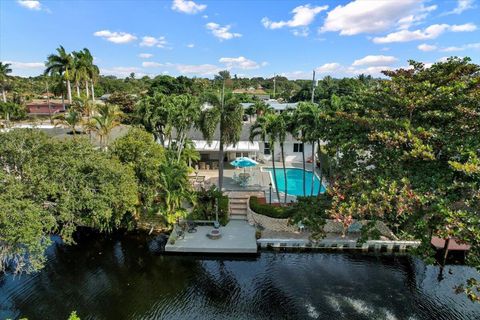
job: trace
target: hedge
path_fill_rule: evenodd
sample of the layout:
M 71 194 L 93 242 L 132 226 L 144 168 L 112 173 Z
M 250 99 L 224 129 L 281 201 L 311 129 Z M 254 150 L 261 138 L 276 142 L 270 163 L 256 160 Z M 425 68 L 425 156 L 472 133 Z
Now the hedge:
M 256 213 L 264 215 L 273 218 L 283 219 L 290 218 L 290 212 L 287 212 L 286 208 L 282 207 L 278 207 L 267 204 L 263 204 L 259 203 L 258 198 L 254 196 L 251 196 L 249 204 L 250 204 L 250 208 Z

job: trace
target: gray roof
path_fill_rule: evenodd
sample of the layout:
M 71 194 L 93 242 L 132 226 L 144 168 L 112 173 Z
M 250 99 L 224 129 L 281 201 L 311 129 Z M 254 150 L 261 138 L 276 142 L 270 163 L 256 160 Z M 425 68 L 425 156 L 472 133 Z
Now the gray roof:
M 205 140 L 204 136 L 200 130 L 194 128 L 189 131 L 188 136 L 191 140 Z M 240 137 L 240 141 L 249 141 L 250 130 L 251 124 L 246 124 L 242 125 L 242 131 Z M 212 140 L 220 140 L 220 132 L 219 127 L 218 125 L 213 136 Z M 259 141 L 258 137 L 253 141 Z

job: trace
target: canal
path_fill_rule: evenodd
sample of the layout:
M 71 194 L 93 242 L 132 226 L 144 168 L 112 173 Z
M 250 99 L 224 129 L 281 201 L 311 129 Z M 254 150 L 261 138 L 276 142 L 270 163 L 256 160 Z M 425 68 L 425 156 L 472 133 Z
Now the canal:
M 65 246 L 57 238 L 48 251 L 48 260 L 44 269 L 36 274 L 18 276 L 0 275 L 0 319 L 26 317 L 31 320 L 40 319 L 66 319 L 73 309 L 83 319 L 319 319 L 480 319 L 480 304 L 471 303 L 464 295 L 455 294 L 452 287 L 471 276 L 480 277 L 474 269 L 461 266 L 447 266 L 439 278 L 439 267 L 427 266 L 416 258 L 338 253 L 285 253 L 263 252 L 257 256 L 240 258 L 211 256 L 207 257 L 164 255 L 162 251 L 162 238 L 149 237 L 140 234 L 108 236 L 89 235 L 77 240 L 77 246 Z

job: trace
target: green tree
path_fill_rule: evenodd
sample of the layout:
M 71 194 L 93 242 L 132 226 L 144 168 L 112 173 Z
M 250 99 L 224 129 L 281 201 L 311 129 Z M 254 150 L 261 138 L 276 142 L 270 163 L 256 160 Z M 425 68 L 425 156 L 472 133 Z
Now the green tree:
M 124 164 L 132 167 L 136 175 L 139 192 L 139 203 L 145 209 L 154 205 L 155 198 L 158 196 L 160 188 L 160 165 L 166 161 L 164 149 L 159 144 L 155 142 L 153 135 L 138 128 L 131 128 L 126 135 L 114 141 L 109 152 Z
M 7 101 L 6 96 L 6 92 L 5 88 L 8 77 L 8 75 L 12 72 L 11 65 L 12 64 L 8 63 L 0 62 L 0 82 L 2 86 L 2 94 L 3 102 L 6 103 Z
M 207 141 L 212 141 L 218 125 L 219 129 L 220 139 L 219 148 L 219 174 L 218 187 L 222 191 L 223 181 L 224 155 L 224 147 L 230 145 L 238 143 L 242 129 L 243 115 L 243 109 L 242 107 L 234 95 L 230 93 L 220 95 L 212 93 L 208 93 L 202 98 L 205 104 L 199 120 L 199 126 L 204 136 Z
M 97 114 L 92 117 L 90 122 L 87 124 L 87 128 L 91 130 L 97 134 L 101 147 L 106 150 L 108 147 L 110 134 L 114 128 L 120 125 L 120 120 L 123 114 L 116 105 L 108 104 L 104 104 L 97 107 Z
M 45 70 L 45 74 L 58 74 L 62 76 L 67 83 L 67 96 L 70 103 L 72 103 L 71 86 L 71 82 L 73 75 L 75 66 L 74 65 L 74 59 L 72 54 L 66 52 L 63 46 L 61 46 L 55 50 L 57 50 L 57 54 L 51 54 L 47 57 L 47 61 L 45 64 L 46 68 Z
M 10 126 L 10 122 L 12 119 L 17 120 L 24 118 L 26 115 L 25 107 L 16 103 L 12 102 L 0 102 L 0 112 L 5 121 L 6 127 Z
M 77 126 L 81 124 L 82 120 L 82 117 L 80 112 L 75 110 L 76 109 L 72 109 L 62 114 L 57 114 L 59 115 L 55 116 L 54 123 L 55 121 L 55 126 L 65 126 L 69 128 L 72 132 L 74 139 L 75 139 L 77 133 L 76 128 Z

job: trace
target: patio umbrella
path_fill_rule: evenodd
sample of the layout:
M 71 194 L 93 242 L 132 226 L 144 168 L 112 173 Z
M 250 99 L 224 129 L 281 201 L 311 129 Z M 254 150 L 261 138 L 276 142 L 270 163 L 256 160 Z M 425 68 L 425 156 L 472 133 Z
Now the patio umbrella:
M 258 162 L 250 158 L 246 157 L 238 157 L 240 158 L 236 158 L 234 161 L 230 162 L 231 165 L 235 167 L 243 168 L 252 167 L 258 165 Z

